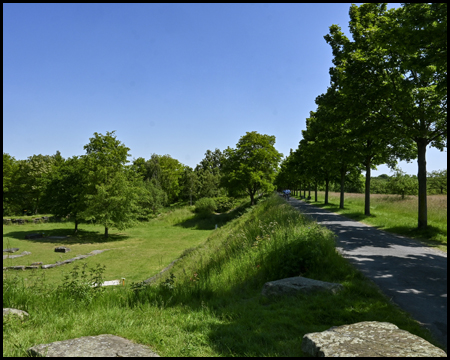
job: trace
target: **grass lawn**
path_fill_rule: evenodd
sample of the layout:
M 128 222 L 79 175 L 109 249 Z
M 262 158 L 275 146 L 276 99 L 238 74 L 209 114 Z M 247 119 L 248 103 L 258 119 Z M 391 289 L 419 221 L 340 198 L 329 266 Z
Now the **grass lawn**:
M 98 262 L 106 266 L 105 280 L 127 277 L 127 285 L 92 288 L 83 281 L 61 284 L 62 272 L 74 271 L 72 263 L 53 269 L 35 271 L 3 271 L 3 306 L 26 310 L 31 316 L 24 322 L 10 317 L 3 321 L 3 356 L 26 356 L 26 349 L 32 346 L 89 335 L 114 334 L 148 346 L 163 356 L 306 356 L 301 351 L 302 338 L 306 333 L 322 331 L 334 326 L 364 321 L 388 321 L 437 345 L 429 332 L 391 302 L 369 281 L 336 251 L 333 233 L 306 219 L 279 197 L 272 196 L 251 207 L 243 206 L 228 214 L 194 215 L 189 208 L 178 209 L 123 233 L 113 234 L 107 242 L 102 239 L 103 228 L 82 225 L 83 232 L 71 240 L 72 254 L 107 248 L 112 250 L 87 259 L 91 266 Z M 341 283 L 345 289 L 335 295 L 320 293 L 268 299 L 260 294 L 265 282 L 299 275 L 314 279 Z M 60 244 L 22 240 L 28 225 L 3 227 L 7 247 L 18 247 L 36 253 L 37 257 L 19 261 L 55 261 L 53 247 Z M 152 276 L 182 254 L 182 259 L 156 283 L 149 285 L 137 282 Z M 68 234 L 73 230 L 65 224 L 45 224 L 41 227 L 55 235 Z M 42 274 L 47 274 L 46 279 L 41 281 Z
M 427 197 L 428 217 L 428 230 L 417 230 L 418 208 L 418 203 L 417 196 L 407 196 L 403 199 L 397 195 L 392 195 L 372 194 L 370 207 L 371 211 L 371 216 L 364 216 L 364 194 L 346 193 L 344 200 L 344 209 L 339 209 L 339 199 L 340 193 L 334 192 L 329 192 L 329 205 L 323 205 L 325 193 L 318 191 L 318 202 L 314 202 L 314 195 L 311 191 L 311 199 L 307 202 L 358 221 L 371 225 L 382 230 L 420 240 L 426 245 L 447 252 L 447 195 L 430 195 Z
M 74 265 L 85 262 L 90 266 L 99 263 L 108 265 L 104 276 L 105 280 L 112 280 L 125 278 L 127 282 L 144 280 L 158 273 L 172 261 L 180 256 L 185 249 L 197 246 L 206 240 L 213 230 L 214 226 L 209 229 L 188 228 L 180 226 L 175 226 L 173 217 L 170 213 L 163 217 L 147 222 L 143 222 L 139 226 L 120 232 L 112 230 L 107 240 L 103 237 L 104 227 L 95 225 L 85 224 L 79 225 L 78 235 L 73 235 L 74 224 L 69 222 L 19 225 L 3 225 L 3 248 L 20 248 L 15 254 L 19 254 L 23 251 L 30 251 L 31 255 L 13 259 L 5 259 L 2 266 L 29 265 L 34 262 L 43 262 L 43 264 L 51 264 L 55 262 L 72 258 L 79 254 L 87 254 L 93 250 L 110 249 L 112 250 L 73 263 L 45 270 L 46 277 L 52 282 L 59 282 L 62 278 L 62 274 L 71 271 Z M 42 239 L 26 240 L 24 236 L 31 233 L 43 233 L 47 236 L 54 236 L 69 235 L 69 238 L 60 240 Z M 177 217 L 186 221 L 195 217 L 191 211 L 187 210 L 181 214 L 178 210 Z M 67 253 L 57 253 L 53 251 L 56 246 L 66 246 L 72 250 Z M 19 276 L 27 277 L 28 271 L 18 272 Z

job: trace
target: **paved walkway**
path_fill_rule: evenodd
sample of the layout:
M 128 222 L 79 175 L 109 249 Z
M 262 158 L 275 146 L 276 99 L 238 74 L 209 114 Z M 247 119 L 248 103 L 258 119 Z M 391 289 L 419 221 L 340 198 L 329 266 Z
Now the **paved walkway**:
M 431 331 L 437 339 L 447 347 L 447 254 L 443 252 L 427 247 L 415 240 L 386 233 L 375 228 L 306 203 L 292 197 L 288 202 L 301 212 L 333 231 L 337 236 L 337 249 L 364 274 L 378 285 L 380 289 L 398 305 Z

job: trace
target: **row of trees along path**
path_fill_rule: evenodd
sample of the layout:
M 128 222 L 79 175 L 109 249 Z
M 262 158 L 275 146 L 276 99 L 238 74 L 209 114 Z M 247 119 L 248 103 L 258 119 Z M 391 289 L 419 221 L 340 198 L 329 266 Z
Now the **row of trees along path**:
M 339 176 L 341 185 L 340 208 L 344 206 L 344 185 L 346 177 L 358 176 L 363 169 L 366 173 L 365 196 L 365 215 L 370 215 L 370 188 L 371 168 L 385 163 L 393 167 L 398 160 L 418 160 L 418 228 L 427 228 L 427 191 L 426 148 L 430 146 L 443 150 L 447 145 L 447 4 L 404 4 L 399 8 L 387 10 L 387 4 L 351 5 L 349 25 L 352 40 L 345 36 L 338 25 L 330 25 L 330 32 L 324 38 L 332 48 L 334 66 L 330 70 L 330 85 L 327 92 L 316 98 L 317 110 L 311 112 L 297 150 L 290 153 L 282 165 L 277 182 L 285 187 L 297 188 L 298 183 L 311 183 L 325 182 L 327 195 L 329 181 Z

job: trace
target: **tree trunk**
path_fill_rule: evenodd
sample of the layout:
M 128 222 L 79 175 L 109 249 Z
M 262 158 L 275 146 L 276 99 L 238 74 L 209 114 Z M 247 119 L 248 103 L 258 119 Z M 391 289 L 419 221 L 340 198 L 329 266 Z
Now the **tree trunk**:
M 345 177 L 345 172 L 346 172 L 344 168 L 342 169 L 341 170 L 341 181 L 340 198 L 340 203 L 339 207 L 340 209 L 344 209 L 344 195 Z
M 366 163 L 366 170 L 365 189 L 365 206 L 364 213 L 366 216 L 370 216 L 370 190 L 371 170 L 371 163 L 369 159 Z
M 324 204 L 327 205 L 328 203 L 328 198 L 329 184 L 329 180 L 328 178 L 324 181 L 326 181 L 325 196 L 325 199 Z
M 315 202 L 319 201 L 318 200 L 318 185 L 316 180 L 315 182 Z
M 418 205 L 418 228 L 423 229 L 427 228 L 427 188 L 426 165 L 426 148 L 427 144 L 426 139 L 420 139 L 417 141 L 418 149 L 418 180 L 419 184 Z
M 308 196 L 310 199 L 311 195 L 310 197 L 311 191 L 311 185 L 309 181 L 308 186 Z
M 254 195 L 251 191 L 250 194 L 251 202 L 251 206 L 255 205 L 254 204 Z
M 78 230 L 78 221 L 79 220 L 75 219 L 75 228 L 74 233 L 76 234 Z
M 108 238 L 108 227 L 105 227 L 105 238 Z

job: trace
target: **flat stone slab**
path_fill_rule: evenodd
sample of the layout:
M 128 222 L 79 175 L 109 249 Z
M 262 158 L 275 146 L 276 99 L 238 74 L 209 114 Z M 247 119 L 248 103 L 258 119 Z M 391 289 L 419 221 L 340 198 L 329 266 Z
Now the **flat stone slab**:
M 28 313 L 22 310 L 20 310 L 12 308 L 3 308 L 3 316 L 8 316 L 6 315 L 12 314 L 17 316 L 23 319 L 25 315 L 27 318 L 29 315 Z
M 38 265 L 28 265 L 30 266 L 25 266 L 25 269 L 38 269 L 41 267 Z
M 20 249 L 18 248 L 9 248 L 7 249 L 3 249 L 3 252 L 13 253 L 18 251 Z
M 323 291 L 328 292 L 334 294 L 343 289 L 343 287 L 341 284 L 325 282 L 317 280 L 302 277 L 294 277 L 273 281 L 268 282 L 264 284 L 262 291 L 262 295 L 266 296 L 287 295 L 294 295 L 300 293 L 309 293 L 319 291 Z
M 134 343 L 129 340 L 118 336 L 106 334 L 95 336 L 90 336 L 44 344 L 34 346 L 28 349 L 28 353 L 32 356 L 55 357 L 160 357 L 147 346 Z
M 101 286 L 109 286 L 120 285 L 124 285 L 125 278 L 121 279 L 123 280 L 116 280 L 104 281 L 102 284 L 101 282 Z M 90 286 L 92 287 L 97 286 L 98 286 L 97 282 Z
M 30 253 L 32 252 L 24 251 L 20 254 L 16 255 L 3 255 L 3 259 L 7 259 L 7 258 L 11 259 L 20 257 L 28 255 L 32 254 Z
M 111 249 L 105 249 L 103 250 L 94 250 L 89 253 L 89 254 L 96 255 L 102 253 L 102 252 L 110 250 Z
M 311 333 L 303 335 L 302 347 L 302 351 L 310 356 L 321 357 L 433 357 L 446 357 L 447 355 L 444 351 L 425 340 L 404 330 L 399 329 L 396 325 L 385 322 L 368 321 L 353 324 L 334 327 L 322 332 Z
M 42 265 L 41 268 L 44 269 L 52 268 L 57 266 L 60 264 L 45 264 L 47 265 Z
M 17 266 L 13 266 L 7 267 L 7 269 L 18 270 L 24 270 L 25 268 L 25 266 L 23 265 L 19 265 Z

